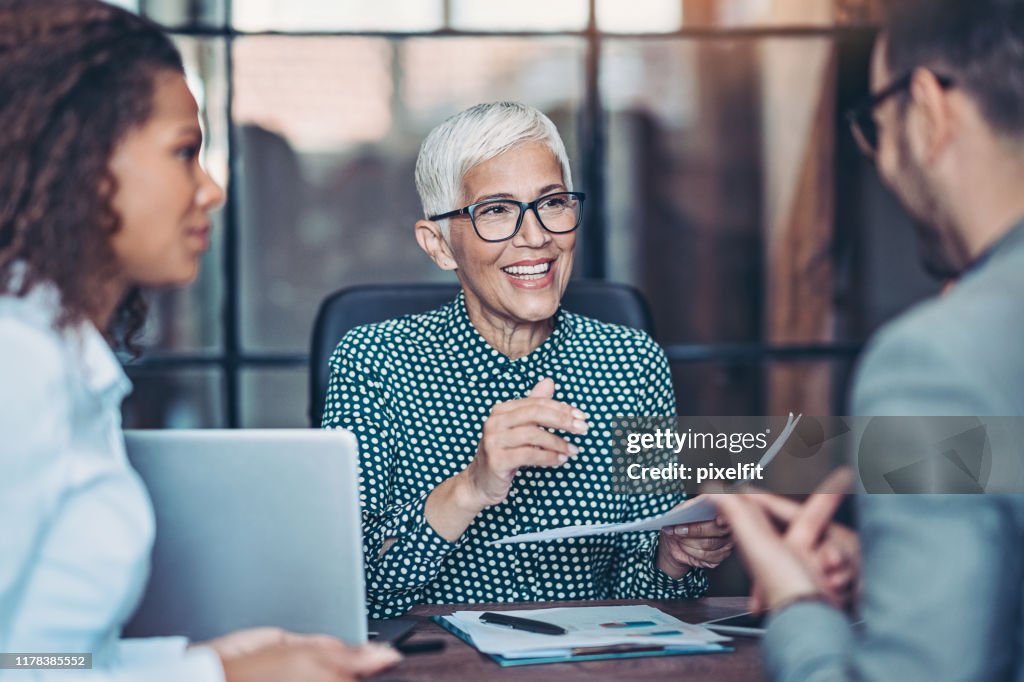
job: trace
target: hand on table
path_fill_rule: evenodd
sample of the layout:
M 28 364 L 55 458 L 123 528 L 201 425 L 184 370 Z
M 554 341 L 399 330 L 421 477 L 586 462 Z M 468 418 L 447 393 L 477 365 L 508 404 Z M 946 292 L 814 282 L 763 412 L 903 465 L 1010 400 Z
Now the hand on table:
M 832 545 L 826 545 L 832 516 L 850 485 L 851 475 L 849 469 L 843 468 L 831 475 L 799 508 L 790 520 L 784 532 L 777 530 L 763 502 L 755 500 L 761 493 L 716 495 L 715 502 L 720 512 L 729 523 L 753 582 L 751 610 L 775 610 L 797 599 L 810 596 L 821 596 L 837 606 L 842 606 L 836 594 L 830 588 L 830 571 L 821 556 L 830 554 Z M 845 542 L 850 540 L 840 531 L 834 531 L 836 537 L 842 536 Z
M 227 682 L 277 682 L 281 680 L 302 680 L 310 682 L 347 682 L 382 671 L 401 660 L 400 654 L 390 647 L 373 644 L 351 647 L 332 637 L 321 635 L 300 635 L 273 628 L 256 628 L 236 632 L 193 646 L 204 646 L 213 649 L 221 659 Z
M 485 422 L 475 458 L 461 475 L 481 509 L 501 503 L 507 497 L 514 478 L 520 468 L 527 466 L 555 467 L 564 465 L 580 451 L 564 438 L 551 433 L 549 429 L 584 435 L 589 427 L 584 413 L 568 404 L 553 400 L 555 385 L 551 379 L 545 378 L 538 382 L 526 398 L 496 404 Z
M 662 529 L 659 539 L 657 562 L 658 568 L 671 577 L 678 579 L 692 568 L 715 568 L 731 554 L 734 544 L 728 524 L 722 516 L 714 520 L 666 527 Z M 694 503 L 697 498 L 691 498 L 676 508 L 682 508 Z

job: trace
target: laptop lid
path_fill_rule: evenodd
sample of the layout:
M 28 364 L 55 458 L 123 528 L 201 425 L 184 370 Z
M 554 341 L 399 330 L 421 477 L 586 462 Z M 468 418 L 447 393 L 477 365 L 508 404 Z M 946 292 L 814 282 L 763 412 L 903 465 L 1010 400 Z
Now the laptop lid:
M 357 441 L 349 431 L 283 430 L 189 430 L 125 431 L 128 457 L 150 492 L 157 522 L 151 577 L 140 605 L 124 632 L 125 636 L 185 635 L 194 640 L 204 640 L 243 628 L 272 625 L 301 633 L 326 633 L 355 645 L 367 641 L 365 594 L 357 466 Z

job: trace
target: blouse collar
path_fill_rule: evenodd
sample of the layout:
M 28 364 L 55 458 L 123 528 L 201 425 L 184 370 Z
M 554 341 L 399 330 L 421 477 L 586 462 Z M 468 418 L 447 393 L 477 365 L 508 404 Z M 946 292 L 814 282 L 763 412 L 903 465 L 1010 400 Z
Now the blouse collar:
M 559 306 L 554 316 L 552 332 L 542 344 L 525 356 L 514 360 L 506 356 L 489 344 L 470 320 L 466 306 L 464 294 L 461 290 L 455 300 L 447 305 L 443 316 L 444 328 L 443 333 L 446 337 L 446 347 L 456 366 L 467 377 L 488 378 L 505 372 L 512 367 L 533 368 L 542 366 L 551 359 L 571 336 L 574 323 L 572 317 Z

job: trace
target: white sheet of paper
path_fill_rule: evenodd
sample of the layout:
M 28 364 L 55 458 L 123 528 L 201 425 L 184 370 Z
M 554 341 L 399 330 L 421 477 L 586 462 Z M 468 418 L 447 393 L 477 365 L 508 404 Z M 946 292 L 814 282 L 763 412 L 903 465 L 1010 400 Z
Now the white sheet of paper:
M 541 531 L 520 534 L 489 542 L 490 545 L 495 545 L 534 542 L 616 533 L 659 530 L 667 526 L 702 522 L 716 519 L 717 510 L 709 497 L 699 496 L 660 515 L 629 522 L 567 526 Z M 802 415 L 794 416 L 790 414 L 784 429 L 759 460 L 759 466 L 764 468 L 774 459 L 794 430 Z M 734 486 L 740 485 L 746 481 L 738 481 Z

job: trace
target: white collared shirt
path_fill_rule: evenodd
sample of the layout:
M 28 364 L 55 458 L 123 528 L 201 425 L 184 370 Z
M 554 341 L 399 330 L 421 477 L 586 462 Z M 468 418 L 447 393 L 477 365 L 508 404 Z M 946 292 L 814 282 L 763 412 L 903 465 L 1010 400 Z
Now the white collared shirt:
M 121 430 L 120 405 L 132 386 L 101 334 L 89 322 L 58 332 L 53 324 L 59 312 L 57 291 L 52 286 L 37 286 L 24 298 L 0 295 L 0 653 L 92 653 L 94 670 L 75 672 L 65 670 L 0 672 L 0 679 L 108 682 L 221 681 L 224 675 L 218 657 L 210 648 L 185 649 L 184 638 L 121 640 L 119 631 L 138 603 L 147 579 L 154 532 L 154 518 L 147 492 L 126 458 Z

